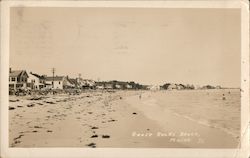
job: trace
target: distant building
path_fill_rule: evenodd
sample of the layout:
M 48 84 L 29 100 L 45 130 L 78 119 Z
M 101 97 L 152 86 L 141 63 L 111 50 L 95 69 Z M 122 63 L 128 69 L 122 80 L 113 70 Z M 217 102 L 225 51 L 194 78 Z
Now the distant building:
M 77 81 L 79 85 L 79 88 L 88 89 L 94 89 L 96 85 L 96 82 L 94 80 L 88 79 L 77 78 Z
M 215 89 L 215 87 L 210 85 L 205 85 L 207 86 L 203 86 L 202 89 Z
M 55 88 L 53 89 L 63 89 L 63 82 L 65 82 L 66 78 L 63 76 L 62 76 L 46 77 L 48 76 L 45 77 L 46 87 L 51 89 Z
M 113 89 L 113 84 L 111 83 L 105 83 L 104 86 L 105 89 Z
M 78 79 L 68 78 L 67 79 L 72 86 L 70 87 L 73 88 L 80 88 L 80 86 L 77 80 Z
M 128 84 L 126 84 L 126 88 L 128 89 L 132 89 L 134 87 L 132 85 Z
M 202 88 L 200 85 L 194 85 L 194 89 L 198 90 Z
M 115 84 L 115 89 L 122 89 L 122 85 L 118 84 Z
M 150 90 L 160 90 L 160 86 L 156 85 L 150 85 L 150 87 L 149 85 L 147 89 Z
M 46 87 L 46 88 L 57 89 L 63 89 L 72 88 L 75 86 L 71 83 L 70 82 L 66 76 L 57 76 L 51 77 L 51 76 L 49 77 L 45 77 Z
M 168 84 L 167 90 L 177 90 L 178 88 L 176 84 L 170 84 L 169 86 Z
M 23 88 L 27 88 L 27 80 L 29 76 L 28 75 L 26 71 L 24 70 L 11 70 L 11 67 L 9 70 L 9 89 L 15 90 Z
M 98 89 L 104 89 L 105 87 L 105 83 L 103 82 L 96 82 L 95 88 Z
M 177 90 L 182 90 L 186 88 L 186 86 L 182 84 L 177 84 L 176 86 Z
M 97 86 L 96 84 L 96 89 L 104 89 L 104 85 L 102 85 L 98 84 Z
M 168 83 L 166 83 L 160 87 L 162 88 L 161 89 L 165 90 L 169 89 L 167 88 L 172 84 Z

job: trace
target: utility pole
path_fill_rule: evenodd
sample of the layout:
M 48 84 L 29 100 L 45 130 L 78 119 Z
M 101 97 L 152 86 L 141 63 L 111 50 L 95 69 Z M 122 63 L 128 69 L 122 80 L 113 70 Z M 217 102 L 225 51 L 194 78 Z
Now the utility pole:
M 82 86 L 81 77 L 81 73 L 79 73 L 78 76 L 78 80 L 77 81 L 79 86 L 80 84 L 79 88 L 80 87 Z
M 52 68 L 53 77 L 52 82 L 52 87 L 54 90 L 54 80 L 55 68 Z

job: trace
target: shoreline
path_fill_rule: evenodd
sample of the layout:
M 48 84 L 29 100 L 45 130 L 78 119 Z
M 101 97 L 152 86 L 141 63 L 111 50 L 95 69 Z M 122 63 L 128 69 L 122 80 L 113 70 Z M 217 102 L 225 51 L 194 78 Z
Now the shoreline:
M 156 107 L 152 108 L 152 106 L 156 106 L 154 104 L 150 103 L 147 105 L 148 102 L 146 101 L 141 102 L 140 100 L 135 97 L 127 99 L 135 109 L 136 108 L 146 115 L 148 119 L 155 120 L 159 126 L 163 128 L 163 133 L 170 131 L 170 133 L 173 133 L 177 140 L 181 139 L 184 144 L 193 148 L 193 147 L 198 148 L 214 148 L 212 147 L 219 148 L 236 148 L 239 140 L 225 132 L 220 129 L 209 126 L 207 126 L 200 124 L 196 121 L 192 121 L 187 119 L 186 118 L 181 116 L 177 116 L 171 111 L 167 109 L 164 109 L 164 111 L 161 107 L 157 107 L 160 108 L 156 110 L 155 111 Z M 192 138 L 192 140 L 190 141 L 185 141 L 185 138 Z M 157 115 L 153 114 L 157 111 Z M 143 106 L 145 107 L 143 108 L 139 108 Z M 149 102 L 150 100 L 152 98 L 149 98 Z M 144 106 L 149 106 L 147 107 Z
M 19 101 L 9 102 L 14 109 L 10 111 L 10 146 L 13 147 L 103 147 L 122 148 L 178 148 L 237 148 L 237 141 L 225 132 L 218 129 L 199 124 L 197 121 L 193 121 L 176 115 L 170 110 L 159 104 L 156 96 L 161 96 L 161 92 L 143 91 L 117 91 L 115 92 L 88 92 L 77 95 L 54 95 L 36 100 L 28 100 L 29 97 L 10 97 L 11 100 L 19 99 Z M 143 95 L 142 99 L 139 99 L 139 95 Z M 143 97 L 149 94 L 149 98 Z

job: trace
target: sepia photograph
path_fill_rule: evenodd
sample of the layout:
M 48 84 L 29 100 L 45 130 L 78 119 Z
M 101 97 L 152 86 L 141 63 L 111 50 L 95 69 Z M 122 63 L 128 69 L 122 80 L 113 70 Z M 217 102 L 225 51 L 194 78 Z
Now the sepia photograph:
M 248 78 L 242 78 L 242 8 L 202 8 L 126 7 L 97 7 L 15 6 L 9 8 L 9 44 L 8 73 L 8 97 L 8 148 L 85 148 L 108 148 L 181 149 L 241 149 L 242 137 L 242 105 L 243 81 L 248 83 Z

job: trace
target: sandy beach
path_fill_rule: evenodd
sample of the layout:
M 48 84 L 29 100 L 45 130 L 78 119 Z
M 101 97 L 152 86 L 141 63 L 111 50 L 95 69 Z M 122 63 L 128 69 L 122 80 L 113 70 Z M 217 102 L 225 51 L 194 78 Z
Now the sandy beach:
M 77 95 L 62 94 L 39 96 L 10 96 L 9 115 L 9 143 L 10 147 L 88 147 L 93 148 L 98 147 L 131 148 L 139 147 L 162 148 L 234 148 L 238 147 L 240 127 L 240 93 L 239 89 L 226 89 L 224 90 L 193 90 L 171 91 L 114 91 L 87 91 Z M 221 99 L 224 93 L 226 99 Z

